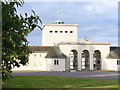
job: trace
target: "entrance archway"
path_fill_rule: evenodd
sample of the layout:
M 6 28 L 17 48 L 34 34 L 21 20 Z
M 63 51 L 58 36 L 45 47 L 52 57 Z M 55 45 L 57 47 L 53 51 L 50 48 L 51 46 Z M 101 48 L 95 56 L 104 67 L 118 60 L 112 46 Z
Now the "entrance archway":
M 71 50 L 70 53 L 70 70 L 78 70 L 78 54 L 76 50 Z
M 89 51 L 88 50 L 84 50 L 83 52 L 82 50 L 82 56 L 81 54 L 82 58 L 81 62 L 82 61 L 81 63 L 82 65 L 82 70 L 90 70 L 90 64 L 89 55 Z
M 101 54 L 99 50 L 95 50 L 97 51 L 94 51 L 93 56 L 93 64 L 94 70 L 101 70 Z

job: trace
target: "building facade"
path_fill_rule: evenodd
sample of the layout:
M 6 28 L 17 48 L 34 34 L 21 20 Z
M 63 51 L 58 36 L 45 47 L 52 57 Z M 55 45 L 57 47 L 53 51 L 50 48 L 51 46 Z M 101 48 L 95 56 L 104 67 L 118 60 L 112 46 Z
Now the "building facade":
M 42 28 L 42 46 L 30 46 L 28 47 L 32 50 L 32 54 L 29 55 L 29 62 L 26 66 L 22 66 L 19 68 L 15 68 L 12 70 L 30 70 L 49 71 L 68 71 L 73 70 L 77 71 L 86 70 L 111 70 L 118 71 L 118 61 L 118 57 L 113 65 L 112 61 L 110 60 L 107 58 L 110 52 L 110 43 L 108 42 L 91 42 L 89 38 L 86 37 L 80 40 L 79 42 L 77 37 L 78 29 L 78 25 L 76 24 L 64 24 L 64 22 L 59 21 L 52 24 L 45 24 Z

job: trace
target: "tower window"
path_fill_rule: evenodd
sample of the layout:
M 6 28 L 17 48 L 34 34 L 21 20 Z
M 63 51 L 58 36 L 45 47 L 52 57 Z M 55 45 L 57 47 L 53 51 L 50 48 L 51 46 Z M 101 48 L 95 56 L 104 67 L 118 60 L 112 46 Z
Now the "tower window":
M 70 31 L 70 33 L 73 33 L 73 31 Z
M 58 31 L 55 31 L 55 33 L 58 33 Z
M 63 33 L 63 31 L 60 31 L 60 33 Z
M 53 31 L 50 31 L 51 34 Z
M 117 60 L 117 65 L 120 65 L 120 60 Z
M 68 31 L 65 31 L 66 34 Z
M 58 65 L 59 63 L 59 61 L 58 60 L 54 60 L 54 65 Z

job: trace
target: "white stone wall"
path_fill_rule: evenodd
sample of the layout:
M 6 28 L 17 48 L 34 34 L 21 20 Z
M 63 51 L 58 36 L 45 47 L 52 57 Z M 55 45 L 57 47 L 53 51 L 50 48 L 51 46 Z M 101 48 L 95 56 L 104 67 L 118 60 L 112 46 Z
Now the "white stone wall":
M 52 58 L 54 59 L 47 58 L 47 71 L 65 71 L 65 59 Z M 58 65 L 54 65 L 54 60 L 59 60 L 59 64 Z
M 95 50 L 99 50 L 101 53 L 101 60 L 102 70 L 105 70 L 106 69 L 105 65 L 106 66 L 105 60 L 107 55 L 108 55 L 108 54 L 110 50 L 108 49 L 110 49 L 109 46 L 110 45 L 59 45 L 62 52 L 69 57 L 69 54 L 71 50 L 76 50 L 78 53 L 78 70 L 81 70 L 81 54 L 83 50 L 88 50 L 90 55 L 90 70 L 93 70 L 93 54 Z M 68 70 L 68 68 L 69 68 L 69 63 L 67 63 L 65 64 L 68 65 L 68 66 L 67 66 L 66 66 Z
M 119 69 L 120 70 L 119 66 L 120 68 L 120 66 L 117 65 L 117 60 L 119 59 L 107 59 L 103 62 L 107 65 L 105 65 L 105 70 L 109 70 L 118 71 L 118 67 Z
M 24 66 L 22 64 L 19 68 L 15 67 L 13 70 L 13 71 L 20 70 L 33 70 L 46 71 L 46 60 L 45 55 L 46 57 L 47 52 L 35 52 L 37 53 L 33 53 L 29 55 L 29 59 L 28 64 Z
M 76 50 L 78 54 L 78 70 L 81 70 L 81 54 L 83 50 L 88 50 L 90 55 L 90 70 L 93 70 L 93 54 L 95 50 L 99 50 L 101 53 L 101 60 L 102 70 L 117 70 L 117 67 L 119 67 L 115 64 L 118 62 L 114 60 L 114 62 L 111 60 L 107 60 L 106 57 L 108 55 L 109 51 L 109 45 L 59 45 L 61 50 L 68 58 L 66 60 L 64 59 L 48 59 L 48 58 L 46 59 L 45 57 L 47 53 L 48 52 L 37 52 L 30 54 L 29 59 L 29 64 L 25 65 L 26 66 L 22 66 L 19 68 L 14 68 L 13 71 L 16 70 L 32 70 L 47 71 L 63 71 L 68 70 L 70 69 L 70 65 L 69 56 L 71 50 Z M 59 65 L 54 65 L 54 60 L 59 60 Z
M 42 46 L 53 46 L 58 43 L 61 42 L 68 42 L 68 41 L 72 42 L 76 42 L 77 40 L 77 25 L 72 25 L 66 24 L 68 25 L 64 24 L 58 24 L 60 25 L 56 24 L 58 25 L 55 24 L 53 25 L 45 25 L 45 26 L 42 31 Z M 52 31 L 52 33 L 49 32 Z M 57 33 L 54 32 L 57 31 Z M 59 32 L 62 31 L 62 33 Z M 67 33 L 64 32 L 67 31 Z M 72 32 L 72 33 L 69 32 L 73 31 Z

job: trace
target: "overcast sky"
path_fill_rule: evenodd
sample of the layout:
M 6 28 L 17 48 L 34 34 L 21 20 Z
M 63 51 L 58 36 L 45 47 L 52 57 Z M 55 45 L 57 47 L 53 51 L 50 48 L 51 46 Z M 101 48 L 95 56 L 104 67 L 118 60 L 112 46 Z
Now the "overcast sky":
M 31 10 L 34 10 L 38 16 L 39 16 L 43 23 L 44 24 L 50 24 L 57 20 L 57 11 L 59 6 L 59 10 L 63 13 L 60 14 L 60 20 L 65 22 L 65 24 L 78 24 L 78 39 L 85 37 L 91 38 L 92 41 L 97 41 L 97 42 L 101 41 L 106 42 L 110 42 L 112 46 L 113 45 L 117 45 L 118 43 L 118 3 L 116 2 L 25 2 L 23 6 L 18 8 L 18 12 L 23 14 L 27 12 L 29 15 L 31 12 Z M 42 34 L 40 29 L 36 28 L 33 32 L 31 32 L 28 36 L 29 45 L 32 46 L 41 46 L 42 40 Z

